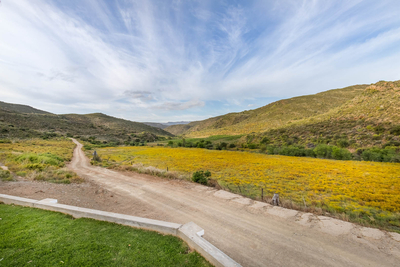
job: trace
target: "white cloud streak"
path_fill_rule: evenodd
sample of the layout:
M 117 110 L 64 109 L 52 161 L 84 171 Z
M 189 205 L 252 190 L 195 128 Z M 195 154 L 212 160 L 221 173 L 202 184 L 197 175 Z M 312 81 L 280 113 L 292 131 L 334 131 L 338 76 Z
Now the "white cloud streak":
M 359 83 L 369 83 L 384 79 L 389 80 L 399 79 L 398 70 L 400 66 L 400 19 L 397 13 L 400 3 L 396 1 L 353 0 L 349 1 L 320 0 L 306 1 L 254 1 L 241 4 L 218 4 L 213 1 L 143 1 L 135 0 L 66 2 L 62 4 L 47 0 L 30 1 L 26 0 L 12 1 L 4 0 L 0 10 L 0 97 L 5 101 L 31 105 L 57 113 L 84 112 L 102 112 L 130 119 L 151 121 L 149 114 L 156 120 L 168 121 L 172 118 L 196 119 L 218 114 L 226 109 L 224 103 L 235 109 L 241 106 L 245 109 L 244 100 L 271 97 L 281 98 L 312 93 Z M 221 101 L 221 108 L 208 105 L 210 101 Z

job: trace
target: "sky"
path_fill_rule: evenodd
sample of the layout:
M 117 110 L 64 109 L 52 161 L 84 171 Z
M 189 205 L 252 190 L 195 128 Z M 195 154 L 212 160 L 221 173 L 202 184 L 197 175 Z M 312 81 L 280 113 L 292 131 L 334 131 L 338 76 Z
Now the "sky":
M 241 1 L 185 0 L 0 0 L 0 101 L 24 104 L 58 114 L 73 113 L 82 114 L 100 112 L 113 116 L 135 121 L 161 122 L 199 120 L 228 113 L 257 108 L 280 99 L 316 93 L 357 84 L 368 84 L 383 80 L 391 81 L 400 80 L 400 0 L 374 0 L 245 0 Z

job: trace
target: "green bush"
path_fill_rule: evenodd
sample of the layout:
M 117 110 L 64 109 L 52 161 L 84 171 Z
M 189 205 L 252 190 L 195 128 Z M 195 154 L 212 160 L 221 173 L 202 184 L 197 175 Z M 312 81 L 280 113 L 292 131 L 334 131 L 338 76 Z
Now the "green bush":
M 192 181 L 200 184 L 207 185 L 208 181 L 208 178 L 211 177 L 211 173 L 208 171 L 198 171 L 194 173 L 193 173 L 192 177 Z
M 337 146 L 339 146 L 341 148 L 345 148 L 349 146 L 350 144 L 348 140 L 346 139 L 341 139 L 336 142 Z
M 25 162 L 35 164 L 42 164 L 56 166 L 60 166 L 60 167 L 64 165 L 64 159 L 56 155 L 50 153 L 36 154 L 30 153 L 26 153 L 19 156 L 15 159 L 15 161 L 20 163 Z
M 313 150 L 316 156 L 316 157 L 321 158 L 331 158 L 332 152 L 332 146 L 329 146 L 324 144 L 320 144 Z
M 43 164 L 37 163 L 29 163 L 31 164 L 27 164 L 23 167 L 25 168 L 31 170 L 43 171 L 45 167 Z
M 352 155 L 351 152 L 346 149 L 341 148 L 334 146 L 332 149 L 332 158 L 338 160 L 350 160 L 352 159 Z
M 400 136 L 400 125 L 396 125 L 398 126 L 393 127 L 390 131 L 391 134 L 395 135 Z
M 249 149 L 257 149 L 258 145 L 257 147 L 257 144 L 249 143 L 248 146 Z
M 260 143 L 263 144 L 269 144 L 270 143 L 270 139 L 268 137 L 264 137 L 261 141 Z
M 4 181 L 12 181 L 13 179 L 12 175 L 11 175 L 10 171 L 6 170 L 4 170 L 0 169 L 0 179 Z

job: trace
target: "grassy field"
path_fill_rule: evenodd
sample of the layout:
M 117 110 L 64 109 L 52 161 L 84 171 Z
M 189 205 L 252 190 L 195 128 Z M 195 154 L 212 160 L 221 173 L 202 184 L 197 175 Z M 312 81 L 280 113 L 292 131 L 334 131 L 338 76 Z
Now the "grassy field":
M 212 178 L 217 180 L 222 187 L 230 191 L 257 199 L 261 199 L 261 190 L 262 188 L 267 199 L 275 193 L 279 193 L 281 198 L 285 200 L 288 207 L 316 212 L 328 212 L 336 216 L 362 224 L 400 231 L 400 164 L 386 163 L 330 160 L 281 156 L 272 156 L 256 153 L 180 148 L 148 147 L 118 147 L 116 148 L 104 148 L 96 150 L 103 159 L 102 164 L 106 166 L 115 165 L 124 165 L 141 163 L 147 166 L 152 166 L 165 171 L 167 169 L 190 177 L 193 172 L 200 170 L 209 170 L 212 174 Z
M 177 237 L 165 235 L 157 233 L 90 219 L 73 219 L 70 215 L 30 208 L 0 204 L 0 266 L 129 266 L 212 266 L 196 252 L 190 253 L 187 245 Z
M 22 140 L 11 142 L 11 141 L 0 143 L 0 162 L 8 166 L 9 170 L 19 176 L 25 177 L 31 180 L 39 180 L 57 183 L 63 183 L 80 182 L 84 181 L 73 172 L 69 171 L 65 168 L 65 164 L 72 159 L 73 151 L 75 145 L 70 139 L 64 138 L 57 138 L 48 140 L 36 139 Z M 12 180 L 9 175 L 8 177 L 2 180 Z

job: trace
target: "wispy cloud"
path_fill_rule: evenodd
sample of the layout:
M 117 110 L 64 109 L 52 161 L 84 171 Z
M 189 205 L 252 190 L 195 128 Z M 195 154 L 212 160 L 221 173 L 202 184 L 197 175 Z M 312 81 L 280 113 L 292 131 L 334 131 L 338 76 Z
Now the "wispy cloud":
M 400 2 L 394 1 L 351 0 L 347 1 L 322 0 L 306 1 L 289 0 L 261 1 L 245 1 L 240 4 L 227 1 L 150 1 L 128 0 L 102 1 L 3 0 L 0 9 L 0 96 L 3 101 L 28 104 L 57 113 L 84 112 L 102 112 L 134 120 L 147 120 L 169 121 L 173 118 L 196 119 L 263 105 L 266 99 L 287 97 L 317 92 L 359 83 L 369 83 L 384 79 L 391 80 L 400 79 L 398 72 L 400 65 L 400 20 L 398 13 Z
M 159 105 L 156 105 L 152 106 L 156 109 L 167 110 L 185 110 L 190 109 L 196 107 L 202 107 L 206 104 L 202 101 L 198 101 L 194 100 L 193 101 L 181 102 L 166 102 Z

